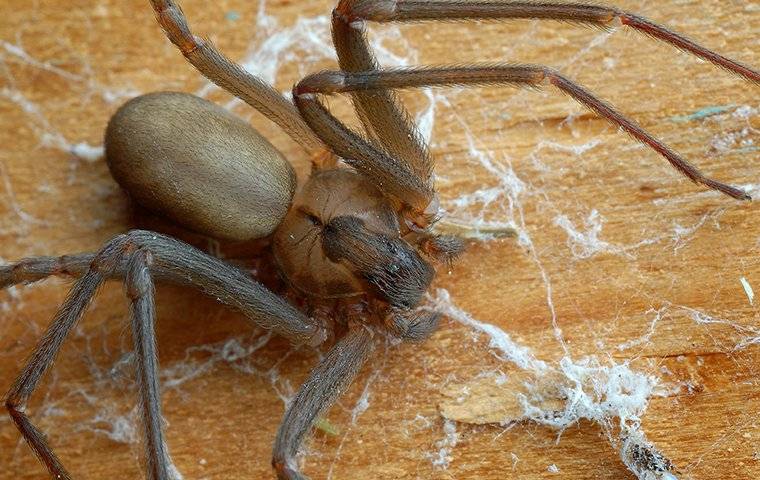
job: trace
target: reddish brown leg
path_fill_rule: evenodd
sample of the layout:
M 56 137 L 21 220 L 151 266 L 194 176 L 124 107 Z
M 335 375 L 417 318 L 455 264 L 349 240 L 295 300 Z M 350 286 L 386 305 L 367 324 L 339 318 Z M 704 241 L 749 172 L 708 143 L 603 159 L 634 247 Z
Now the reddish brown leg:
M 156 15 L 167 36 L 179 49 L 189 62 L 211 81 L 247 103 L 274 122 L 313 155 L 319 158 L 324 154 L 324 146 L 303 121 L 292 104 L 271 86 L 259 78 L 247 72 L 240 66 L 226 57 L 209 42 L 192 34 L 181 8 L 173 0 L 151 0 Z
M 424 211 L 434 198 L 434 191 L 410 170 L 409 166 L 403 161 L 351 130 L 328 112 L 326 108 L 316 97 L 317 89 L 311 90 L 304 85 L 302 80 L 293 90 L 294 101 L 302 116 L 317 135 L 339 156 L 347 163 L 361 172 L 380 189 L 415 211 Z M 340 72 L 331 72 L 340 76 Z
M 140 230 L 133 230 L 117 237 L 118 241 L 133 244 L 150 251 L 153 258 L 150 268 L 152 277 L 159 280 L 196 288 L 207 295 L 241 312 L 256 325 L 272 331 L 296 344 L 318 345 L 326 339 L 326 333 L 322 325 L 305 315 L 280 296 L 273 293 L 256 281 L 247 273 L 232 265 L 206 254 L 183 242 L 155 232 Z M 94 254 L 79 254 L 60 257 L 31 257 L 9 265 L 0 265 L 0 289 L 20 283 L 30 283 L 54 275 L 64 275 L 79 277 L 89 273 Z M 123 278 L 127 269 L 127 262 L 123 259 L 105 272 L 111 278 Z
M 378 70 L 379 66 L 370 48 L 365 32 L 365 21 L 383 22 L 434 21 L 490 19 L 538 19 L 567 21 L 607 28 L 619 23 L 682 49 L 755 83 L 760 83 L 760 72 L 710 50 L 677 33 L 637 15 L 616 8 L 587 3 L 555 1 L 507 1 L 485 0 L 460 1 L 442 0 L 341 0 L 333 13 L 333 38 L 342 71 L 356 73 Z M 384 162 L 389 162 L 388 157 L 392 159 L 389 169 L 405 175 L 408 170 L 417 177 L 419 186 L 408 185 L 404 187 L 415 208 L 420 208 L 414 202 L 432 199 L 432 161 L 407 112 L 391 92 L 373 90 L 371 94 L 362 89 L 350 90 L 359 115 L 371 140 L 382 147 L 373 150 L 385 152 Z M 556 86 L 626 130 L 631 135 L 655 149 L 686 175 L 695 180 L 734 196 L 738 195 L 736 191 L 724 189 L 722 185 L 704 177 L 680 157 L 635 124 L 604 103 L 593 99 L 587 91 L 557 75 L 546 75 Z M 377 158 L 381 155 L 357 144 L 354 140 L 343 142 L 335 138 L 331 144 L 341 143 L 344 153 L 351 153 L 363 157 Z M 319 116 L 327 123 L 326 116 L 315 107 L 312 116 Z M 346 137 L 346 132 L 335 132 L 332 137 Z M 373 164 L 367 158 L 363 158 L 356 163 Z M 318 134 L 324 139 L 326 123 Z M 341 130 L 343 126 L 332 123 L 331 127 Z M 394 190 L 398 185 L 392 185 L 391 194 L 398 195 Z M 383 182 L 387 179 L 381 168 Z
M 296 455 L 305 437 L 311 429 L 316 419 L 332 405 L 347 386 L 351 384 L 372 351 L 372 332 L 365 326 L 357 326 L 350 329 L 348 333 L 335 344 L 320 363 L 310 374 L 288 406 L 275 440 L 272 463 L 280 480 L 304 480 L 308 478 L 301 474 L 296 461 Z
M 384 150 L 410 170 L 428 190 L 433 191 L 433 163 L 426 144 L 420 136 L 411 117 L 392 91 L 377 91 L 371 92 L 351 92 L 354 105 L 367 133 L 376 144 L 382 145 Z M 376 70 L 380 68 L 370 48 L 363 23 L 351 21 L 341 14 L 342 9 L 349 8 L 356 2 L 341 2 L 333 13 L 332 26 L 333 40 L 341 69 L 350 72 L 358 72 Z
M 45 464 L 52 478 L 57 479 L 70 479 L 71 477 L 60 460 L 48 444 L 46 435 L 37 428 L 27 414 L 26 405 L 42 377 L 52 364 L 68 334 L 81 317 L 98 288 L 109 275 L 117 268 L 123 258 L 133 255 L 134 245 L 123 242 L 119 237 L 105 246 L 93 260 L 87 271 L 75 284 L 43 337 L 40 341 L 18 377 L 11 387 L 5 399 L 5 405 L 13 421 L 38 458 Z
M 750 200 L 749 195 L 741 190 L 704 176 L 699 170 L 670 148 L 647 132 L 634 121 L 628 118 L 581 86 L 548 67 L 532 65 L 491 64 L 483 66 L 477 65 L 409 68 L 358 73 L 338 72 L 323 72 L 304 78 L 294 89 L 294 99 L 302 115 L 318 135 L 340 155 L 352 158 L 356 167 L 371 178 L 382 178 L 386 183 L 377 185 L 388 192 L 390 182 L 376 173 L 384 165 L 372 163 L 385 154 L 340 123 L 322 104 L 315 94 L 327 94 L 431 86 L 503 84 L 539 87 L 547 81 L 665 157 L 671 165 L 694 182 L 702 184 L 737 199 Z M 391 185 L 390 194 L 397 195 L 398 185 Z
M 591 3 L 556 1 L 509 1 L 487 0 L 460 1 L 440 0 L 381 0 L 370 2 L 359 0 L 341 0 L 334 13 L 334 22 L 339 21 L 345 25 L 359 28 L 363 20 L 379 22 L 392 22 L 497 19 L 530 19 L 566 21 L 606 28 L 612 27 L 617 22 L 677 47 L 755 83 L 760 83 L 760 72 L 700 45 L 684 36 L 638 15 L 616 8 Z
M 45 434 L 34 425 L 26 410 L 26 405 L 45 373 L 52 365 L 67 336 L 81 317 L 101 284 L 109 278 L 123 277 L 130 300 L 136 358 L 136 370 L 143 413 L 146 454 L 146 471 L 148 480 L 170 480 L 174 472 L 162 432 L 157 354 L 154 331 L 155 313 L 153 297 L 153 276 L 183 285 L 193 286 L 216 299 L 236 308 L 258 325 L 272 330 L 296 343 L 318 344 L 325 339 L 324 329 L 280 297 L 268 291 L 242 271 L 177 240 L 152 232 L 135 230 L 110 240 L 98 254 L 81 254 L 55 258 L 49 257 L 28 258 L 16 264 L 0 266 L 0 288 L 40 280 L 48 276 L 61 274 L 79 277 L 6 396 L 5 405 L 13 421 L 34 452 L 46 466 L 54 479 L 67 479 L 71 477 L 48 443 Z

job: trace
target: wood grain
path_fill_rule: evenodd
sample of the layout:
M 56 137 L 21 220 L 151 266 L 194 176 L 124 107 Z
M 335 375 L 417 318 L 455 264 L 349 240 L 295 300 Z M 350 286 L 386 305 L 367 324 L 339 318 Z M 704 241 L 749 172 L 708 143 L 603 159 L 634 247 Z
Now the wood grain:
M 438 91 L 433 132 L 439 189 L 448 208 L 472 192 L 496 195 L 483 210 L 477 202 L 456 215 L 518 221 L 530 243 L 507 239 L 473 243 L 450 273 L 440 273 L 434 288 L 446 289 L 457 306 L 478 319 L 499 327 L 551 365 L 565 355 L 551 327 L 554 315 L 573 360 L 595 355 L 601 362 L 630 362 L 630 368 L 659 377 L 662 387 L 643 417 L 644 432 L 687 478 L 747 479 L 760 477 L 758 347 L 745 341 L 758 336 L 760 316 L 739 281 L 760 289 L 758 204 L 739 203 L 700 188 L 679 177 L 658 157 L 555 91 L 539 92 L 489 88 L 470 91 Z M 25 256 L 95 250 L 110 237 L 137 225 L 177 231 L 134 210 L 108 174 L 105 162 L 84 160 L 66 151 L 68 144 L 99 145 L 109 116 L 129 95 L 158 90 L 200 91 L 206 84 L 163 37 L 146 2 L 60 0 L 5 0 L 0 8 L 0 257 L 8 262 Z M 457 444 L 448 443 L 438 405 L 454 387 L 491 372 L 515 373 L 517 367 L 498 358 L 485 337 L 456 322 L 447 320 L 426 344 L 384 348 L 327 419 L 337 432 L 318 432 L 308 446 L 304 470 L 314 478 L 440 479 L 553 478 L 603 479 L 633 478 L 597 426 L 585 420 L 561 433 L 529 422 L 512 426 L 455 424 Z M 371 27 L 391 53 L 425 63 L 509 60 L 552 65 L 608 99 L 718 179 L 758 189 L 760 126 L 758 89 L 687 55 L 622 29 L 609 34 L 572 25 L 532 22 Z M 184 379 L 175 386 L 165 384 L 164 404 L 170 448 L 185 478 L 272 478 L 269 462 L 271 446 L 284 406 L 280 396 L 292 393 L 318 359 L 317 351 L 295 351 L 276 338 L 252 353 L 257 337 L 241 317 L 190 291 L 161 285 L 158 291 L 158 335 L 165 380 Z M 80 479 L 140 478 L 140 445 L 113 438 L 112 419 L 127 416 L 135 403 L 128 362 L 121 361 L 130 349 L 123 289 L 117 283 L 104 288 L 28 407 L 69 469 Z M 760 65 L 760 11 L 756 2 L 715 0 L 619 1 L 619 5 L 672 27 L 729 56 L 754 66 Z M 65 294 L 67 282 L 52 280 L 0 293 L 0 390 L 8 387 Z M 268 41 L 271 50 L 281 38 L 264 38 L 258 2 L 188 0 L 182 4 L 196 32 L 210 36 L 231 58 L 244 58 Z M 269 0 L 264 14 L 282 30 L 326 31 L 330 1 Z M 6 416 L 0 419 L 0 479 L 38 479 L 46 475 Z M 335 65 L 320 49 L 296 48 L 276 65 L 276 86 L 284 92 L 303 74 Z M 243 105 L 233 110 L 248 119 L 292 161 L 302 179 L 309 161 L 293 142 Z M 410 92 L 403 97 L 415 112 L 429 107 L 429 96 Z M 353 408 L 367 387 L 369 406 L 352 424 Z M 231 256 L 244 248 L 222 244 L 220 252 Z M 223 103 L 231 99 L 213 89 L 207 96 Z M 448 468 L 433 465 L 443 449 Z M 217 248 L 197 237 L 187 237 L 204 248 Z

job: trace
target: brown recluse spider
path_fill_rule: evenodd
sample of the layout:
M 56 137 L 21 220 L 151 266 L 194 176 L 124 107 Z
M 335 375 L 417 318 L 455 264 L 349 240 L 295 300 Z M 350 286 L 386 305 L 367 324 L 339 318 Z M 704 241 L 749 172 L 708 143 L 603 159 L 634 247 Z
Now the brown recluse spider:
M 111 239 L 99 252 L 57 257 L 32 257 L 0 268 L 0 289 L 57 275 L 79 277 L 4 399 L 13 422 L 54 479 L 72 478 L 24 410 L 28 400 L 100 285 L 109 278 L 123 278 L 130 303 L 137 376 L 143 419 L 147 479 L 172 479 L 175 470 L 163 436 L 154 323 L 154 279 L 191 286 L 242 312 L 249 320 L 298 344 L 320 345 L 336 331 L 342 334 L 289 403 L 275 440 L 272 463 L 279 479 L 303 479 L 296 460 L 298 449 L 316 421 L 350 383 L 373 350 L 374 337 L 382 333 L 407 341 L 422 341 L 435 329 L 439 315 L 415 310 L 435 275 L 432 263 L 452 261 L 464 247 L 457 236 L 435 234 L 432 229 L 439 216 L 431 158 L 410 117 L 391 91 L 406 88 L 460 85 L 554 86 L 666 158 L 674 168 L 693 181 L 743 201 L 750 197 L 743 191 L 710 178 L 622 113 L 561 73 L 547 66 L 500 63 L 380 69 L 365 37 L 365 22 L 408 22 L 487 19 L 533 19 L 566 21 L 605 28 L 621 24 L 684 50 L 758 85 L 760 72 L 722 56 L 638 15 L 602 5 L 551 1 L 341 0 L 332 15 L 333 38 L 341 70 L 311 74 L 294 86 L 292 102 L 218 52 L 211 43 L 193 35 L 179 6 L 171 0 L 152 0 L 152 6 L 167 36 L 201 73 L 272 120 L 311 154 L 313 173 L 297 193 L 294 170 L 275 148 L 245 123 L 210 102 L 188 94 L 163 92 L 141 96 L 120 107 L 106 130 L 106 158 L 114 177 L 137 202 L 195 231 L 217 238 L 242 240 L 270 237 L 273 257 L 280 274 L 303 301 L 300 309 L 265 288 L 246 272 L 168 236 L 138 229 Z M 367 135 L 356 133 L 331 114 L 319 97 L 349 92 Z

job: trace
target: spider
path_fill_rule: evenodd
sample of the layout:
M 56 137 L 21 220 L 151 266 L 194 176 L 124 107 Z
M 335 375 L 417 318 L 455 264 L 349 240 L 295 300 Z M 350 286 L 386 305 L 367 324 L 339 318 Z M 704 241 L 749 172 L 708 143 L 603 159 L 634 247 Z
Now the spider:
M 193 35 L 179 6 L 173 1 L 152 0 L 152 5 L 167 36 L 200 72 L 268 117 L 311 154 L 313 173 L 297 192 L 294 172 L 283 156 L 251 127 L 211 103 L 191 95 L 169 92 L 149 94 L 131 100 L 115 113 L 106 130 L 106 158 L 116 181 L 139 203 L 195 231 L 213 237 L 237 240 L 270 239 L 274 264 L 299 301 L 296 306 L 266 288 L 246 272 L 166 235 L 137 230 L 115 237 L 96 253 L 53 257 L 32 257 L 0 268 L 0 288 L 39 280 L 55 274 L 79 277 L 7 395 L 4 403 L 20 432 L 54 478 L 72 478 L 25 412 L 25 405 L 101 283 L 110 278 L 123 278 L 130 302 L 137 375 L 143 419 L 147 479 L 172 479 L 175 471 L 163 435 L 154 326 L 153 279 L 191 286 L 242 312 L 249 320 L 298 344 L 320 345 L 334 336 L 338 339 L 289 404 L 275 440 L 272 463 L 279 479 L 305 478 L 296 461 L 298 450 L 316 421 L 337 399 L 372 353 L 375 336 L 388 335 L 406 341 L 423 341 L 436 327 L 440 315 L 415 310 L 435 275 L 434 265 L 450 263 L 463 251 L 464 242 L 456 235 L 438 235 L 431 229 L 440 218 L 433 178 L 433 162 L 410 117 L 391 91 L 395 89 L 432 86 L 506 84 L 534 87 L 553 85 L 663 156 L 687 178 L 737 199 L 748 200 L 746 192 L 707 177 L 652 135 L 584 88 L 553 69 L 537 65 L 493 64 L 380 69 L 365 38 L 365 22 L 389 22 L 527 18 L 561 20 L 608 28 L 617 22 L 676 46 L 757 84 L 760 72 L 726 58 L 640 16 L 611 7 L 568 2 L 341 0 L 333 13 L 333 38 L 342 70 L 321 72 L 304 78 L 293 89 L 293 103 L 222 55 L 208 42 Z M 367 135 L 356 133 L 332 115 L 321 101 L 322 96 L 350 92 Z

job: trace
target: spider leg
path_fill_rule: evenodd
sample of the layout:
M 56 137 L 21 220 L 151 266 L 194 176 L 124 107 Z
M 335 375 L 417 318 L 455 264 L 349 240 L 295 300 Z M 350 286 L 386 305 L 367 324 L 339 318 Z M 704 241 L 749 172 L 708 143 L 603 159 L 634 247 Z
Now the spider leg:
M 66 299 L 56 314 L 46 333 L 39 342 L 24 368 L 17 378 L 6 396 L 5 405 L 13 421 L 37 456 L 44 462 L 53 479 L 70 479 L 70 476 L 48 444 L 45 435 L 33 425 L 25 411 L 25 406 L 44 374 L 52 364 L 66 337 L 82 315 L 97 289 L 107 277 L 122 254 L 125 246 L 116 239 L 105 246 L 95 257 L 90 267 L 71 289 Z
M 83 254 L 67 255 L 57 257 L 43 256 L 27 258 L 13 264 L 0 266 L 0 290 L 22 283 L 30 283 L 41 280 L 50 276 L 62 276 L 81 277 L 86 273 L 95 257 L 93 253 L 81 253 Z
M 537 88 L 548 82 L 623 130 L 667 159 L 674 168 L 693 181 L 737 199 L 744 200 L 751 199 L 746 192 L 704 176 L 698 169 L 662 142 L 647 132 L 634 121 L 630 119 L 580 85 L 548 67 L 534 65 L 494 64 L 476 65 L 404 68 L 356 73 L 328 71 L 306 77 L 293 88 L 294 100 L 302 115 L 318 135 L 340 155 L 352 159 L 347 161 L 369 177 L 384 182 L 377 186 L 396 196 L 399 188 L 394 185 L 386 185 L 393 179 L 377 174 L 386 164 L 390 164 L 389 159 L 378 163 L 377 159 L 384 159 L 389 155 L 378 149 L 344 125 L 331 114 L 319 100 L 318 94 L 332 94 L 370 90 L 433 86 L 507 84 Z
M 150 231 L 134 230 L 117 238 L 148 250 L 153 258 L 150 268 L 151 274 L 156 279 L 197 288 L 209 296 L 236 309 L 257 325 L 273 331 L 297 344 L 308 343 L 314 345 L 321 343 L 326 337 L 324 329 L 279 296 L 273 293 L 254 280 L 245 272 L 178 240 Z M 52 275 L 66 275 L 78 277 L 87 273 L 94 258 L 94 254 L 79 254 L 59 257 L 35 257 L 24 259 L 14 264 L 0 266 L 0 288 L 6 288 L 11 285 L 36 281 Z M 107 277 L 123 278 L 127 270 L 126 258 L 116 260 L 112 269 L 104 273 Z
M 466 1 L 436 0 L 381 0 L 369 2 L 361 0 L 341 0 L 333 13 L 333 26 L 338 22 L 349 28 L 362 29 L 362 21 L 387 22 L 448 21 L 455 20 L 516 19 L 559 20 L 606 28 L 621 24 L 690 53 L 714 64 L 753 83 L 760 84 L 760 72 L 698 44 L 684 36 L 636 14 L 616 8 L 590 3 L 563 1 L 539 1 L 480 0 Z M 366 64 L 366 59 L 356 55 L 361 49 L 354 47 L 348 51 L 357 56 L 356 63 Z M 367 51 L 373 60 L 369 47 L 365 45 Z M 362 68 L 369 71 L 376 68 Z
M 382 91 L 366 92 L 356 91 L 351 94 L 355 109 L 368 135 L 376 144 L 380 145 L 393 157 L 402 163 L 431 191 L 433 190 L 433 162 L 426 144 L 420 135 L 412 118 L 393 91 Z M 332 23 L 332 36 L 340 67 L 343 71 L 360 72 L 381 69 L 371 49 L 363 21 L 352 22 L 341 13 L 342 9 L 352 8 L 354 2 L 341 2 L 333 12 Z
M 346 125 L 330 114 L 326 107 L 316 97 L 317 90 L 308 90 L 302 80 L 293 90 L 294 101 L 304 119 L 318 136 L 338 155 L 348 164 L 354 167 L 383 192 L 394 197 L 415 211 L 424 211 L 434 198 L 435 193 L 432 188 L 415 175 L 406 163 L 350 129 Z
M 191 32 L 186 18 L 180 7 L 172 0 L 151 0 L 157 19 L 170 41 L 176 45 L 189 62 L 201 73 L 217 85 L 244 101 L 274 122 L 320 162 L 324 161 L 325 147 L 299 116 L 293 104 L 266 82 L 245 70 L 239 65 L 226 57 L 207 40 L 197 37 Z
M 171 479 L 173 468 L 162 434 L 157 359 L 154 332 L 154 311 L 152 275 L 180 284 L 193 286 L 229 305 L 235 307 L 260 326 L 270 329 L 297 343 L 318 343 L 325 339 L 324 331 L 283 299 L 267 290 L 243 272 L 180 241 L 152 232 L 136 230 L 113 238 L 96 254 L 30 258 L 9 266 L 0 267 L 0 286 L 6 287 L 16 283 L 35 281 L 50 275 L 65 274 L 79 277 L 5 398 L 5 404 L 12 419 L 37 456 L 43 461 L 54 479 L 71 479 L 70 475 L 47 443 L 45 435 L 34 426 L 25 412 L 25 406 L 45 372 L 50 368 L 67 335 L 80 319 L 99 286 L 109 277 L 124 277 L 130 302 L 135 349 L 138 360 L 136 367 L 143 411 L 149 480 Z
M 431 0 L 340 0 L 332 15 L 333 40 L 342 71 L 357 73 L 380 69 L 366 36 L 366 21 L 383 23 L 392 22 L 443 21 L 490 19 L 529 19 L 566 21 L 606 28 L 622 24 L 677 47 L 755 83 L 760 83 L 760 72 L 704 47 L 686 37 L 635 14 L 615 8 L 588 3 L 556 1 L 540 1 L 477 0 L 469 1 Z M 414 193 L 424 199 L 433 200 L 432 169 L 433 164 L 424 141 L 420 137 L 410 116 L 392 92 L 352 90 L 351 94 L 358 114 L 371 140 L 376 144 L 382 145 L 382 150 L 395 160 L 389 167 L 401 176 L 411 172 L 424 187 L 414 186 Z
M 426 312 L 420 313 L 409 310 L 394 309 L 389 312 L 387 323 L 389 331 L 404 341 L 416 342 L 420 342 L 428 338 L 437 328 L 440 320 L 441 314 L 437 312 Z
M 134 253 L 127 267 L 125 278 L 125 285 L 130 304 L 134 348 L 136 356 L 135 367 L 143 420 L 144 440 L 147 480 L 169 480 L 174 469 L 163 434 L 158 359 L 155 331 L 154 287 L 149 268 L 151 256 L 147 250 L 141 249 Z
M 347 386 L 351 384 L 361 367 L 367 360 L 372 350 L 373 342 L 373 334 L 366 326 L 351 327 L 346 335 L 339 340 L 311 373 L 289 405 L 278 430 L 274 446 L 272 463 L 280 480 L 304 480 L 308 478 L 301 474 L 296 461 L 298 450 L 317 418 L 331 406 Z

